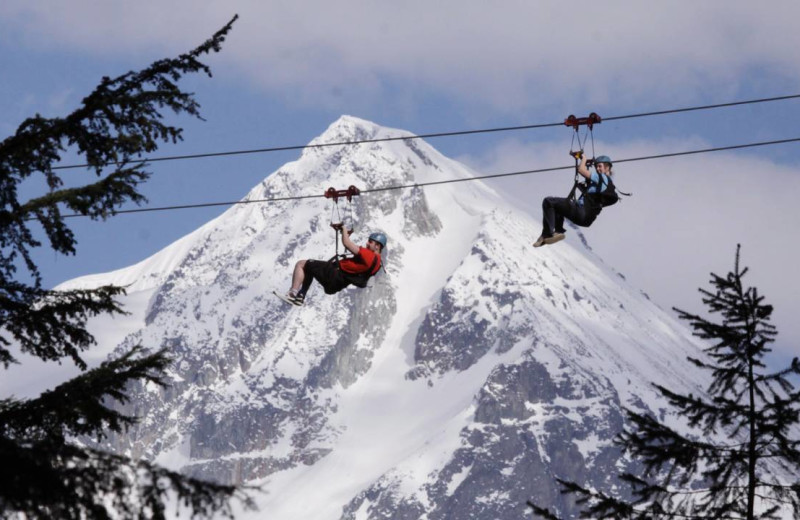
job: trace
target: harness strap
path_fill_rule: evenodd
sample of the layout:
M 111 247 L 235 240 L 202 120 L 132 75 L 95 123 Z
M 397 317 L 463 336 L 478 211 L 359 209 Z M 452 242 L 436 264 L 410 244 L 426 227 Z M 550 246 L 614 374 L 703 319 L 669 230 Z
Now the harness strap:
M 371 264 L 367 272 L 371 276 L 372 276 L 377 273 L 372 271 L 375 271 L 375 267 L 379 260 L 379 255 L 375 255 Z

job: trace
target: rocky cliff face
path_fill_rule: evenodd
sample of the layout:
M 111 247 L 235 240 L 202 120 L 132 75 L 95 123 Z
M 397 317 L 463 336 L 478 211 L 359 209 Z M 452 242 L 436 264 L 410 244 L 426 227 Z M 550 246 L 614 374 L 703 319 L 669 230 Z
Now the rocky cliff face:
M 149 294 L 146 307 L 130 309 L 141 317 L 141 328 L 121 341 L 121 349 L 135 344 L 168 349 L 174 358 L 170 389 L 138 388 L 130 410 L 144 418 L 129 435 L 111 439 L 112 449 L 156 460 L 202 478 L 259 484 L 268 492 L 257 500 L 270 518 L 428 518 L 524 518 L 530 497 L 568 513 L 573 505 L 557 491 L 555 476 L 608 487 L 619 466 L 627 463 L 610 441 L 623 425 L 622 407 L 665 413 L 649 384 L 653 381 L 688 389 L 702 378 L 683 360 L 699 352 L 689 333 L 593 254 L 578 229 L 570 229 L 567 242 L 537 250 L 529 247 L 541 225 L 507 206 L 500 197 L 479 181 L 365 193 L 355 199 L 355 241 L 364 243 L 369 232 L 378 228 L 389 235 L 384 272 L 373 278 L 366 290 L 352 288 L 328 297 L 315 285 L 302 309 L 288 306 L 271 295 L 272 290 L 286 291 L 294 262 L 306 258 L 325 259 L 333 254 L 333 233 L 329 226 L 329 203 L 321 199 L 239 205 L 147 261 L 120 272 L 73 281 L 70 285 L 126 281 L 138 295 Z M 328 186 L 369 189 L 472 177 L 471 171 L 416 139 L 338 147 L 309 149 L 254 188 L 245 200 L 323 193 Z M 351 117 L 342 117 L 311 144 L 409 135 Z

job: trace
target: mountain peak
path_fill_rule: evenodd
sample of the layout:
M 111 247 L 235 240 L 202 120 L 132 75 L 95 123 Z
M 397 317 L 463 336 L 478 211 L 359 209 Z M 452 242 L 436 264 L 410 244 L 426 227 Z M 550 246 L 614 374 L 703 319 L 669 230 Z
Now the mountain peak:
M 266 198 L 286 195 L 313 186 L 324 188 L 331 186 L 343 189 L 350 185 L 354 185 L 361 189 L 383 188 L 470 178 L 475 174 L 468 168 L 444 156 L 426 142 L 408 131 L 383 126 L 354 116 L 342 115 L 321 134 L 309 142 L 298 160 L 288 164 L 269 176 L 262 184 L 249 194 L 247 198 Z M 462 191 L 466 193 L 480 192 L 479 198 L 495 198 L 494 191 L 485 186 L 475 186 Z M 337 143 L 353 143 L 336 146 Z
M 339 142 L 347 142 L 369 140 L 394 136 L 412 136 L 413 134 L 404 131 L 386 128 L 369 121 L 354 116 L 346 115 L 342 115 L 335 121 L 319 136 L 310 142 L 309 146 Z

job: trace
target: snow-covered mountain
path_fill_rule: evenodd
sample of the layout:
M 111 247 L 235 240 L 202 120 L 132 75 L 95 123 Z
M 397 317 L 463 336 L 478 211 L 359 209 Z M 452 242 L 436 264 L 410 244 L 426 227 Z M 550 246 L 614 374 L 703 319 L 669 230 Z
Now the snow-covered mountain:
M 370 231 L 383 230 L 389 237 L 384 270 L 365 290 L 351 288 L 329 297 L 315 284 L 303 308 L 289 307 L 270 293 L 288 289 L 292 267 L 298 259 L 330 257 L 335 252 L 329 201 L 313 199 L 239 205 L 145 261 L 120 271 L 73 280 L 64 286 L 129 285 L 128 309 L 139 325 L 119 330 L 98 326 L 99 338 L 125 349 L 139 343 L 151 349 L 167 348 L 174 358 L 171 388 L 139 387 L 129 409 L 144 419 L 126 436 L 112 439 L 113 449 L 145 457 L 203 478 L 260 485 L 267 492 L 256 497 L 262 511 L 252 518 L 291 519 L 455 518 L 512 519 L 529 518 L 525 503 L 529 498 L 567 513 L 573 505 L 558 492 L 555 476 L 609 488 L 623 460 L 611 441 L 623 424 L 622 407 L 666 413 L 650 383 L 657 382 L 677 390 L 695 389 L 703 377 L 684 360 L 700 351 L 690 332 L 595 255 L 577 228 L 557 247 L 531 248 L 542 225 L 509 205 L 481 180 L 368 193 L 354 199 L 355 242 L 365 242 Z M 418 139 L 309 149 L 256 186 L 244 200 L 320 194 L 329 187 L 376 188 L 470 178 L 476 174 Z M 411 135 L 345 115 L 311 144 Z

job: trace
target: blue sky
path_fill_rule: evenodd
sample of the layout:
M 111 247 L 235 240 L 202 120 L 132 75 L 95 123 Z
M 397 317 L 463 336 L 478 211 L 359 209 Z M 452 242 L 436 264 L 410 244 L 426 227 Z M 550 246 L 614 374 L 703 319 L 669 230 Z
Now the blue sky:
M 119 2 L 76 0 L 58 2 L 5 0 L 0 6 L 0 136 L 5 137 L 30 115 L 59 116 L 71 112 L 104 75 L 114 76 L 195 47 L 236 14 L 241 15 L 221 53 L 209 58 L 215 77 L 190 77 L 183 85 L 197 94 L 205 121 L 183 118 L 185 142 L 160 149 L 159 156 L 306 144 L 343 113 L 418 133 L 554 122 L 593 111 L 606 116 L 800 93 L 800 34 L 795 27 L 800 11 L 797 1 L 774 1 L 766 9 L 751 1 L 657 2 L 438 1 L 249 2 Z M 781 356 L 794 354 L 800 338 L 800 323 L 793 319 L 800 287 L 795 267 L 800 169 L 796 164 L 797 144 L 734 152 L 617 165 L 618 185 L 635 196 L 606 212 L 586 234 L 595 250 L 664 307 L 700 308 L 696 287 L 706 284 L 710 271 L 725 273 L 732 265 L 736 243 L 743 243 L 743 262 L 751 267 L 751 279 L 775 306 Z M 622 158 L 799 136 L 800 100 L 609 123 L 596 127 L 597 152 Z M 48 286 L 84 274 L 113 270 L 140 261 L 224 211 L 214 208 L 120 216 L 104 223 L 73 220 L 80 248 L 75 257 L 57 257 L 46 249 L 37 256 Z M 153 206 L 236 200 L 280 165 L 296 158 L 298 151 L 156 163 L 144 192 Z M 487 174 L 569 165 L 570 130 L 558 128 L 429 140 L 439 150 Z M 512 178 L 493 183 L 514 203 L 539 217 L 541 197 L 568 192 L 572 175 L 564 172 Z M 540 230 L 531 230 L 530 236 L 509 238 L 510 243 L 530 243 Z M 64 177 L 86 178 L 81 170 L 68 170 Z

